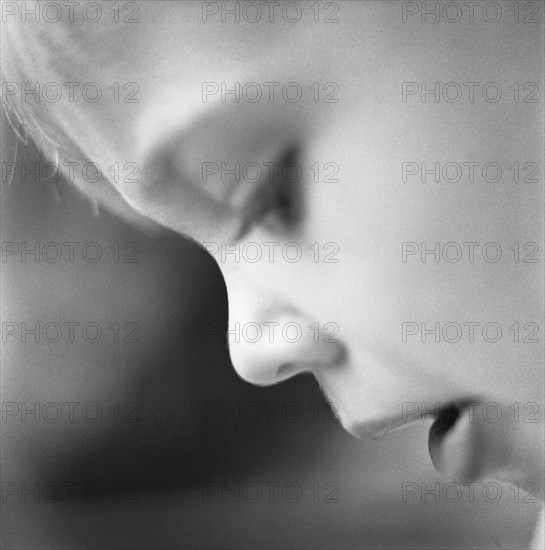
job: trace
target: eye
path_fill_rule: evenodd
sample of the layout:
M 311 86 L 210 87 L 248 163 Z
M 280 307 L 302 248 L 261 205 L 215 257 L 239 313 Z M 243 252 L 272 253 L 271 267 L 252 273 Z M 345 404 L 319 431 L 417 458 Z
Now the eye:
M 239 236 L 243 236 L 253 226 L 258 224 L 275 233 L 291 232 L 298 229 L 303 217 L 302 193 L 303 187 L 303 170 L 300 161 L 299 149 L 295 147 L 289 147 L 283 151 L 278 162 L 274 164 L 274 169 L 270 170 L 260 183 L 243 208 L 243 223 Z

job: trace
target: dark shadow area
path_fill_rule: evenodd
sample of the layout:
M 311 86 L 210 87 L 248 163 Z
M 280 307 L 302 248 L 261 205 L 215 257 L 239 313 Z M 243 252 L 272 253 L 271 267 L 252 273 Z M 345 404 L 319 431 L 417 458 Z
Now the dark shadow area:
M 143 340 L 135 343 L 139 353 L 133 353 L 129 345 L 112 351 L 112 346 L 65 344 L 67 353 L 51 354 L 46 342 L 23 344 L 14 337 L 11 344 L 20 346 L 23 357 L 43 363 L 38 367 L 46 374 L 48 362 L 65 361 L 62 373 L 68 375 L 75 345 L 78 359 L 94 364 L 90 373 L 106 384 L 117 384 L 129 390 L 116 422 L 112 422 L 105 434 L 91 445 L 52 446 L 52 441 L 27 443 L 37 468 L 46 479 L 115 485 L 134 484 L 141 490 L 198 485 L 213 475 L 245 473 L 291 459 L 296 453 L 317 450 L 324 427 L 340 430 L 312 376 L 301 376 L 273 387 L 259 388 L 246 383 L 235 374 L 222 333 L 227 324 L 227 296 L 223 278 L 215 261 L 195 243 L 165 229 L 144 227 L 123 222 L 101 205 L 96 218 L 89 202 L 67 181 L 52 185 L 39 174 L 38 182 L 31 170 L 46 163 L 29 148 L 20 147 L 16 164 L 25 165 L 26 177 L 21 170 L 4 193 L 3 240 L 34 250 L 39 242 L 42 252 L 37 263 L 32 252 L 22 262 L 19 253 L 6 256 L 4 266 L 9 268 L 8 278 L 20 293 L 24 321 L 32 322 L 31 312 L 44 323 L 56 312 L 69 316 L 95 308 L 107 319 L 122 318 L 127 310 L 136 320 Z M 119 261 L 112 263 L 112 256 L 94 264 L 83 260 L 77 253 L 86 243 L 98 243 L 105 257 L 115 243 L 120 243 Z M 66 253 L 68 241 L 82 244 L 74 249 L 74 262 L 44 260 L 44 253 L 53 258 L 53 246 L 45 253 L 46 243 L 59 243 Z M 71 387 L 70 376 L 57 376 L 57 386 Z M 203 326 L 213 325 L 215 334 L 204 341 Z M 58 306 L 57 291 L 66 296 L 65 309 Z M 41 401 L 55 398 L 55 391 L 41 395 Z M 99 389 L 88 399 L 99 401 Z M 123 242 L 137 245 L 123 251 Z M 316 414 L 321 415 L 321 423 L 316 422 Z M 34 355 L 25 356 L 30 348 Z M 39 298 L 41 305 L 31 303 Z M 137 259 L 138 263 L 122 262 Z

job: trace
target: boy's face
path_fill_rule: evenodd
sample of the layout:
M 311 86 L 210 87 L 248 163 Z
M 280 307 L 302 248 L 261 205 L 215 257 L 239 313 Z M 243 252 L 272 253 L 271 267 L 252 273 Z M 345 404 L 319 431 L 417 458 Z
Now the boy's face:
M 542 226 L 541 173 L 531 174 L 541 158 L 542 92 L 537 103 L 521 101 L 541 78 L 539 25 L 515 24 L 504 15 L 501 23 L 486 22 L 478 9 L 471 24 L 465 11 L 459 23 L 421 23 L 420 14 L 402 19 L 402 3 L 339 2 L 315 15 L 310 3 L 301 3 L 302 18 L 293 24 L 284 20 L 298 16 L 279 7 L 272 23 L 266 10 L 256 24 L 211 12 L 222 4 L 140 2 L 139 25 L 103 25 L 107 32 L 79 79 L 122 84 L 136 82 L 138 103 L 84 105 L 106 145 L 102 163 L 135 162 L 141 167 L 141 183 L 120 183 L 120 190 L 138 208 L 160 222 L 196 238 L 215 257 L 225 277 L 230 302 L 229 337 L 233 364 L 241 376 L 255 383 L 271 383 L 305 370 L 312 371 L 337 409 L 345 428 L 359 436 L 379 436 L 391 427 L 422 418 L 425 411 L 457 400 L 499 404 L 503 417 L 513 414 L 513 404 L 538 403 L 540 419 L 543 411 L 542 361 L 543 321 L 541 306 L 542 251 L 538 249 Z M 204 327 L 204 337 L 213 338 L 221 328 Z M 98 30 L 86 28 L 89 40 L 95 41 Z

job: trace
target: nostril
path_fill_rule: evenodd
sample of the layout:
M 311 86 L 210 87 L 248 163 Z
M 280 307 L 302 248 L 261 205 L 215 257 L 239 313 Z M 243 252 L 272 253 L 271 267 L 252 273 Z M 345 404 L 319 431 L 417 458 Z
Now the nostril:
M 287 358 L 276 367 L 276 381 L 282 381 L 294 376 L 303 372 L 312 372 L 320 368 L 329 368 L 341 365 L 346 362 L 348 354 L 346 347 L 340 342 L 323 343 L 319 344 L 312 341 L 308 343 L 305 347 L 289 350 L 291 355 L 294 350 L 297 352 L 295 357 Z
M 315 359 L 311 360 L 298 360 L 282 363 L 276 370 L 278 380 L 284 380 L 302 372 L 311 372 L 320 366 L 324 367 L 325 366 L 329 367 L 341 364 L 346 360 L 347 354 L 346 347 L 337 345 L 333 354 L 329 357 L 324 357 L 324 360 L 319 360 Z
M 339 365 L 347 362 L 348 358 L 348 350 L 346 346 L 340 343 L 336 345 L 335 352 L 336 353 L 335 358 L 332 364 L 337 365 Z
M 315 367 L 320 363 L 314 360 L 312 361 L 293 361 L 282 363 L 277 369 L 277 375 L 279 380 L 283 380 L 302 372 L 309 372 L 313 371 Z
M 290 363 L 285 363 L 279 366 L 277 370 L 277 374 L 279 378 L 287 378 L 295 374 L 296 370 L 296 364 L 292 362 L 288 362 Z

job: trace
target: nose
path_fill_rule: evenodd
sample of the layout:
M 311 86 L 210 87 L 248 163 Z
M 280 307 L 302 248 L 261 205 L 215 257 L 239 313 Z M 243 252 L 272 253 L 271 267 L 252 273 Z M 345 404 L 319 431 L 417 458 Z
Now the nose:
M 232 364 L 241 378 L 255 385 L 269 385 L 277 383 L 303 372 L 312 372 L 318 369 L 333 367 L 342 362 L 346 355 L 346 350 L 338 335 L 332 335 L 331 326 L 291 306 L 245 289 L 241 291 L 241 285 L 234 288 L 228 285 L 229 307 L 228 338 Z

